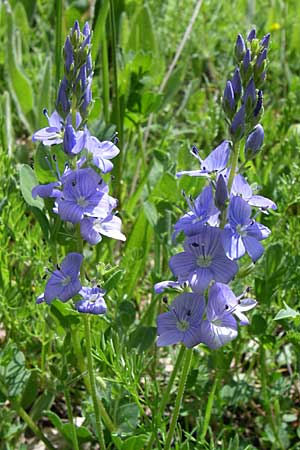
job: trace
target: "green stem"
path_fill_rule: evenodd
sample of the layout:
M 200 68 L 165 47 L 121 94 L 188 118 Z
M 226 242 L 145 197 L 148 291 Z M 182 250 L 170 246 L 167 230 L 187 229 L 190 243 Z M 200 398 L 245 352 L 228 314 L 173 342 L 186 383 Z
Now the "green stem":
M 72 431 L 72 438 L 74 449 L 75 450 L 79 450 L 79 446 L 77 436 L 76 426 L 74 423 L 73 415 L 72 411 L 71 400 L 69 390 L 67 387 L 65 387 L 64 392 L 66 402 L 67 410 L 69 421 L 71 425 Z
M 72 443 L 73 441 L 74 450 L 79 450 L 79 446 L 77 436 L 76 426 L 74 423 L 73 415 L 72 411 L 71 400 L 69 389 L 66 383 L 65 382 L 64 388 L 64 392 L 67 409 L 67 412 L 72 431 Z M 67 360 L 65 352 L 63 352 L 63 373 L 65 369 L 67 372 Z
M 233 142 L 231 158 L 231 165 L 230 172 L 227 185 L 227 189 L 229 196 L 231 190 L 238 163 L 240 147 L 240 142 L 234 143 L 236 142 Z M 223 208 L 225 209 L 222 211 L 220 223 L 220 228 L 224 228 L 225 225 L 227 220 L 227 208 Z
M 228 193 L 230 193 L 232 187 L 233 181 L 235 175 L 239 157 L 240 143 L 240 142 L 235 143 L 234 141 L 232 151 L 231 167 L 227 185 Z
M 174 433 L 178 418 L 186 382 L 190 367 L 192 356 L 193 349 L 191 348 L 189 349 L 184 349 L 185 357 L 184 364 L 179 385 L 178 390 L 177 396 L 173 413 L 169 429 L 167 436 L 165 445 L 164 450 L 169 450 Z
M 209 425 L 211 416 L 215 393 L 219 381 L 219 377 L 220 376 L 216 375 L 211 391 L 209 395 L 206 407 L 203 426 L 202 431 L 200 437 L 200 441 L 201 443 L 204 439 L 206 435 Z
M 105 450 L 106 446 L 105 445 L 104 437 L 103 433 L 99 407 L 96 389 L 96 385 L 94 373 L 92 354 L 91 340 L 90 323 L 90 318 L 85 315 L 84 318 L 84 323 L 86 343 L 87 358 L 88 366 L 88 370 L 90 382 L 92 399 L 94 408 L 96 423 L 96 429 L 98 437 L 100 448 L 101 449 Z
M 37 426 L 32 419 L 21 406 L 13 402 L 13 406 L 16 410 L 19 415 L 36 436 L 44 443 L 49 450 L 55 450 L 55 448 L 42 432 Z
M 173 386 L 175 378 L 181 365 L 185 352 L 185 347 L 182 345 L 178 354 L 172 373 L 170 377 L 162 398 L 157 416 L 158 426 L 160 425 L 162 417 L 162 415 L 168 402 L 171 390 Z M 153 430 L 149 443 L 148 441 L 147 450 L 150 450 L 157 434 Z

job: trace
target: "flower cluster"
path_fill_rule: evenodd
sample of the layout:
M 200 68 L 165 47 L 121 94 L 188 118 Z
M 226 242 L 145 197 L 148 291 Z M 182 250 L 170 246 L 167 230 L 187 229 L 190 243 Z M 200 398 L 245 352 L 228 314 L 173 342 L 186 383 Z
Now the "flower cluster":
M 32 197 L 51 198 L 54 203 L 53 212 L 59 215 L 61 220 L 69 222 L 79 229 L 82 239 L 93 245 L 97 244 L 105 236 L 120 240 L 126 239 L 121 230 L 121 219 L 113 213 L 117 205 L 117 200 L 110 196 L 108 186 L 101 175 L 110 172 L 113 167 L 111 159 L 120 153 L 115 142 L 100 141 L 90 133 L 87 127 L 87 121 L 92 99 L 91 86 L 93 72 L 90 47 L 91 41 L 91 32 L 87 22 L 81 32 L 77 20 L 64 44 L 64 75 L 61 81 L 56 102 L 56 110 L 49 116 L 47 110 L 43 111 L 49 122 L 49 126 L 34 132 L 33 141 L 40 141 L 46 146 L 58 146 L 59 151 L 65 153 L 65 163 L 64 170 L 60 172 L 55 153 L 53 157 L 54 163 L 46 156 L 47 162 L 57 181 L 35 186 L 32 191 Z M 75 306 L 78 311 L 95 314 L 102 314 L 107 310 L 103 296 L 105 292 L 98 287 L 82 287 L 80 279 L 80 268 L 84 257 L 80 253 L 72 252 L 67 255 L 60 266 L 53 271 L 46 285 L 45 292 L 38 298 L 37 303 L 45 302 L 49 304 L 56 298 L 64 302 L 79 294 L 82 298 Z
M 253 192 L 245 177 L 239 173 L 245 165 L 239 165 L 240 143 L 244 143 L 244 160 L 248 161 L 254 158 L 262 147 L 264 136 L 263 127 L 258 123 L 263 113 L 263 100 L 262 87 L 266 77 L 267 53 L 270 37 L 268 33 L 260 42 L 256 37 L 256 32 L 253 28 L 245 40 L 239 34 L 235 46 L 236 67 L 231 79 L 226 83 L 222 104 L 231 140 L 225 140 L 212 151 L 205 159 L 201 158 L 199 150 L 194 146 L 191 152 L 200 165 L 199 169 L 179 172 L 177 176 L 207 177 L 208 183 L 195 199 L 183 193 L 189 209 L 175 224 L 173 238 L 181 232 L 184 236 L 183 251 L 171 257 L 169 265 L 176 280 L 157 283 L 154 288 L 157 294 L 169 288 L 183 291 L 168 308 L 168 312 L 162 313 L 157 320 L 158 337 L 157 345 L 163 346 L 182 342 L 187 348 L 202 343 L 213 349 L 218 348 L 237 337 L 237 324 L 246 325 L 250 322 L 243 313 L 255 307 L 256 301 L 248 297 L 248 289 L 237 298 L 228 285 L 240 268 L 236 262 L 247 253 L 254 263 L 262 256 L 264 249 L 261 242 L 271 234 L 268 228 L 255 220 L 258 213 L 276 209 L 274 202 Z M 256 214 L 252 213 L 252 207 L 257 209 Z

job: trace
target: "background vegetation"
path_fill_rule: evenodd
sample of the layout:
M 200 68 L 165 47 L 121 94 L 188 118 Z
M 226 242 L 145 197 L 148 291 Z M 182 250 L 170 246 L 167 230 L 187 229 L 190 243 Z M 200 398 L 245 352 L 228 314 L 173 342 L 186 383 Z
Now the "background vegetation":
M 121 152 L 110 183 L 113 195 L 120 198 L 119 210 L 127 240 L 125 245 L 102 240 L 94 253 L 86 246 L 86 256 L 90 255 L 88 277 L 97 279 L 107 290 L 108 315 L 92 320 L 94 355 L 100 394 L 117 427 L 115 435 L 104 432 L 109 448 L 142 450 L 153 429 L 157 437 L 155 448 L 161 448 L 176 394 L 176 381 L 166 413 L 160 421 L 157 412 L 179 348 L 156 349 L 155 317 L 161 309 L 161 297 L 153 294 L 153 283 L 171 277 L 167 259 L 176 252 L 171 240 L 172 226 L 185 206 L 180 190 L 198 194 L 202 182 L 188 177 L 176 180 L 175 171 L 195 167 L 189 149 L 194 142 L 205 156 L 227 135 L 220 100 L 225 84 L 234 67 L 232 49 L 238 32 L 245 34 L 255 25 L 259 36 L 271 31 L 268 77 L 264 90 L 264 114 L 265 143 L 263 153 L 247 169 L 247 178 L 262 188 L 261 194 L 272 198 L 278 204 L 278 212 L 260 219 L 273 230 L 264 256 L 247 279 L 260 305 L 251 315 L 251 325 L 241 330 L 239 338 L 216 352 L 201 346 L 195 349 L 174 445 L 177 449 L 248 449 L 300 449 L 299 403 L 300 397 L 300 334 L 299 330 L 300 288 L 299 222 L 300 206 L 299 186 L 300 110 L 300 3 L 296 0 L 204 0 L 187 42 L 165 86 L 163 81 L 195 8 L 193 0 L 121 0 L 92 2 L 86 1 L 9 0 L 0 3 L 0 144 L 0 296 L 0 441 L 1 450 L 30 449 L 33 436 L 20 416 L 20 406 L 46 434 L 56 428 L 58 449 L 72 448 L 65 403 L 65 388 L 70 391 L 74 417 L 83 417 L 78 433 L 82 448 L 96 448 L 91 400 L 83 385 L 82 372 L 74 355 L 74 344 L 84 346 L 83 327 L 78 313 L 74 313 L 69 305 L 55 301 L 51 307 L 35 304 L 35 297 L 43 291 L 45 270 L 53 253 L 51 230 L 40 204 L 30 199 L 31 172 L 23 165 L 36 165 L 41 183 L 46 169 L 30 137 L 34 131 L 47 123 L 41 111 L 45 106 L 52 112 L 62 68 L 61 46 L 75 18 L 82 24 L 89 19 L 94 31 L 93 54 L 95 68 L 93 95 L 95 101 L 90 120 L 92 132 L 100 139 L 110 138 L 118 130 Z M 200 439 L 211 386 L 216 388 L 208 433 L 205 440 Z M 59 229 L 58 240 L 67 249 L 73 245 L 67 229 Z

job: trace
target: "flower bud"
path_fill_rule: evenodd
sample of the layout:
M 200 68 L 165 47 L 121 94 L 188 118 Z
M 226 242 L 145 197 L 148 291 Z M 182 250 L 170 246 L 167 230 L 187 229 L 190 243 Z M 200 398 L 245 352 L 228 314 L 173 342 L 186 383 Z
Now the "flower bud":
M 234 117 L 230 128 L 230 132 L 233 140 L 235 141 L 239 141 L 243 136 L 245 131 L 245 107 L 243 104 L 240 109 L 237 112 Z
M 66 125 L 64 134 L 63 143 L 63 148 L 65 153 L 69 155 L 72 154 L 72 150 L 76 144 L 76 136 L 74 128 L 69 124 L 70 125 Z
M 239 34 L 238 34 L 235 46 L 234 53 L 235 51 L 235 56 L 238 62 L 240 62 L 242 59 L 246 51 L 246 48 L 245 43 L 243 37 Z
M 67 116 L 70 111 L 70 102 L 68 92 L 68 83 L 66 79 L 66 77 L 64 77 L 61 82 L 59 88 L 58 94 L 56 102 L 56 108 L 59 114 L 64 118 Z
M 259 90 L 258 93 L 257 98 L 257 102 L 253 112 L 252 124 L 255 125 L 258 123 L 263 114 L 263 95 L 261 90 Z
M 246 88 L 243 99 L 243 104 L 245 105 L 246 111 L 247 113 L 251 112 L 254 108 L 256 104 L 257 100 L 255 85 L 253 78 L 251 78 Z
M 268 49 L 269 44 L 270 40 L 270 33 L 269 33 L 265 35 L 260 42 L 260 44 L 263 48 Z
M 235 111 L 236 104 L 235 103 L 234 93 L 231 82 L 227 81 L 223 97 L 223 109 L 226 115 L 230 118 L 232 118 Z
M 247 40 L 250 42 L 254 39 L 256 38 L 256 31 L 254 27 L 249 33 L 247 37 Z
M 265 47 L 264 50 L 258 55 L 255 65 L 255 70 L 260 69 L 264 61 L 266 60 L 267 56 L 267 50 Z
M 67 73 L 70 71 L 71 66 L 74 62 L 73 48 L 70 40 L 69 35 L 66 39 L 64 47 L 64 48 L 65 68 Z
M 239 68 L 236 68 L 233 76 L 231 81 L 232 87 L 234 94 L 235 99 L 237 100 L 240 98 L 242 90 L 242 85 L 241 81 L 240 72 Z
M 264 132 L 263 127 L 259 124 L 255 126 L 255 127 L 249 135 L 248 135 L 245 146 L 245 157 L 248 161 L 249 160 L 253 159 L 260 150 L 262 146 L 264 138 Z
M 215 196 L 215 203 L 218 208 L 221 209 L 225 207 L 227 199 L 228 199 L 228 194 L 227 185 L 224 176 L 221 174 L 219 174 L 218 179 L 217 177 Z

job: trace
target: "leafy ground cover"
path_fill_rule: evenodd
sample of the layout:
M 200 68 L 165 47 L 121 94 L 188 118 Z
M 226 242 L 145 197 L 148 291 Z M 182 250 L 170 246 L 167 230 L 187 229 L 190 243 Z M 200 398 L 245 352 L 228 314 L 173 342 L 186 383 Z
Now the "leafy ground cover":
M 92 53 L 94 61 L 93 107 L 90 118 L 91 131 L 101 140 L 110 139 L 118 131 L 120 153 L 111 178 L 107 177 L 113 195 L 120 199 L 118 207 L 127 241 L 120 244 L 105 239 L 93 249 L 85 246 L 87 278 L 99 280 L 105 289 L 108 311 L 105 316 L 92 318 L 92 355 L 99 396 L 114 424 L 113 431 L 104 426 L 104 436 L 108 449 L 146 449 L 153 432 L 155 439 L 152 448 L 163 448 L 178 388 L 176 377 L 165 411 L 160 408 L 180 347 L 156 347 L 156 315 L 164 310 L 162 297 L 153 292 L 155 282 L 170 278 L 168 259 L 178 251 L 172 242 L 173 227 L 185 205 L 181 190 L 197 195 L 203 183 L 199 178 L 175 178 L 175 173 L 194 164 L 188 149 L 194 144 L 206 155 L 227 135 L 220 101 L 226 81 L 234 69 L 233 44 L 239 32 L 246 34 L 254 25 L 261 36 L 271 31 L 268 77 L 264 90 L 264 116 L 265 142 L 261 157 L 252 161 L 247 170 L 250 179 L 263 189 L 260 193 L 276 201 L 279 210 L 259 219 L 273 231 L 265 246 L 265 253 L 243 281 L 251 287 L 259 305 L 250 315 L 250 326 L 240 330 L 238 338 L 221 349 L 212 351 L 201 345 L 194 349 L 173 445 L 177 449 L 299 449 L 300 429 L 299 422 L 300 370 L 299 349 L 299 228 L 300 66 L 298 54 L 300 42 L 300 6 L 297 1 L 235 0 L 231 2 L 204 0 L 176 64 L 166 79 L 170 65 L 188 27 L 197 3 L 182 0 L 116 1 L 9 1 L 0 4 L 1 137 L 0 256 L 0 343 L 0 442 L 3 449 L 30 449 L 40 438 L 28 424 L 28 417 L 50 440 L 55 448 L 73 449 L 69 405 L 75 419 L 80 448 L 97 448 L 96 429 L 92 399 L 85 385 L 86 362 L 78 357 L 78 349 L 86 356 L 83 320 L 69 305 L 56 301 L 50 305 L 36 305 L 35 299 L 44 289 L 45 268 L 64 256 L 75 243 L 69 226 L 49 222 L 43 211 L 43 202 L 31 198 L 31 189 L 36 183 L 31 167 L 35 167 L 39 182 L 47 182 L 48 170 L 40 149 L 30 140 L 34 131 L 48 124 L 41 112 L 45 107 L 52 111 L 63 68 L 61 49 L 66 35 L 77 18 L 82 26 L 87 19 L 94 30 Z M 237 278 L 232 285 L 242 290 L 241 281 Z M 53 243 L 53 232 L 62 252 Z

